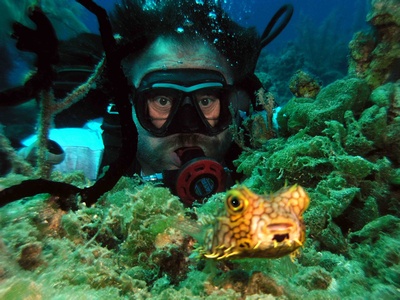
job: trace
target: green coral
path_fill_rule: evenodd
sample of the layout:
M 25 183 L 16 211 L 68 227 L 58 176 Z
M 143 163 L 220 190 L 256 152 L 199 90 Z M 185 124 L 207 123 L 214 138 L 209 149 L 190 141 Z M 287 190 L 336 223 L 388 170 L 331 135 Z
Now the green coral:
M 354 78 L 340 80 L 336 81 L 322 89 L 317 96 L 315 100 L 308 98 L 292 98 L 280 111 L 278 115 L 278 121 L 280 128 L 280 135 L 287 136 L 295 134 L 301 129 L 306 128 L 309 133 L 314 135 L 326 128 L 325 121 L 335 120 L 343 124 L 346 111 L 351 111 L 357 116 L 362 112 L 369 100 L 370 90 L 363 80 Z
M 327 249 L 333 252 L 344 253 L 348 251 L 346 232 L 354 230 L 358 230 L 383 213 L 399 213 L 399 204 L 395 200 L 396 195 L 389 196 L 398 177 L 397 164 L 399 158 L 392 153 L 400 144 L 397 138 L 389 138 L 399 134 L 396 117 L 390 117 L 389 111 L 397 111 L 398 86 L 392 83 L 371 92 L 366 82 L 360 79 L 351 78 L 338 81 L 322 89 L 315 100 L 293 97 L 279 113 L 278 119 L 281 137 L 269 141 L 256 151 L 250 150 L 243 153 L 235 163 L 240 171 L 247 177 L 246 184 L 260 193 L 274 191 L 286 183 L 291 184 L 297 183 L 307 188 L 312 200 L 309 208 L 305 213 L 305 219 L 309 231 L 318 242 L 319 249 Z

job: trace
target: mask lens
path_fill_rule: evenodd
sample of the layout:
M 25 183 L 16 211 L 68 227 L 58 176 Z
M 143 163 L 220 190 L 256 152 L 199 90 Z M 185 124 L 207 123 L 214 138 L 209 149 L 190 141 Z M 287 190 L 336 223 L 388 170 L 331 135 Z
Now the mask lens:
M 179 95 L 174 91 L 163 89 L 161 90 L 154 91 L 148 95 L 146 95 L 142 101 L 145 101 L 146 105 L 147 118 L 158 130 L 162 127 L 168 119 L 174 106 L 178 101 Z
M 195 93 L 194 98 L 203 117 L 208 123 L 211 127 L 215 127 L 218 123 L 221 111 L 221 101 L 222 89 L 211 89 L 213 90 L 207 89 L 209 90 L 199 91 Z

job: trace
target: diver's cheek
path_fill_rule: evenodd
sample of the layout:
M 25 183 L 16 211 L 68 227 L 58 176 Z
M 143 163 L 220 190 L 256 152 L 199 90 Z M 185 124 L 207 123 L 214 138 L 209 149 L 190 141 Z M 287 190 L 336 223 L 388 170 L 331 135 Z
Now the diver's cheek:
M 180 159 L 174 151 L 176 147 L 174 141 L 172 141 L 168 138 L 159 138 L 153 137 L 146 135 L 139 135 L 139 140 L 138 147 L 137 158 L 142 168 L 142 172 L 146 175 L 150 175 L 155 173 L 159 173 L 165 170 L 169 170 L 176 169 L 180 167 L 181 163 Z
M 202 140 L 202 142 L 200 146 L 203 150 L 206 156 L 214 159 L 220 162 L 221 162 L 225 159 L 224 158 L 232 143 L 232 136 L 228 129 L 226 129 L 226 130 L 213 137 L 206 137 L 206 138 Z

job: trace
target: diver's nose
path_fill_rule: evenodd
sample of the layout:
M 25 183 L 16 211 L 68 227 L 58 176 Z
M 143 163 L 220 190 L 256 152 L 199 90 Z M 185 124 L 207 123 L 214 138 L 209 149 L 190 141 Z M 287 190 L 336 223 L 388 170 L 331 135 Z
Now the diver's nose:
M 178 116 L 179 116 L 179 124 L 181 127 L 182 132 L 194 132 L 199 130 L 200 129 L 201 121 L 199 116 L 193 103 L 191 98 L 187 96 L 183 99 Z

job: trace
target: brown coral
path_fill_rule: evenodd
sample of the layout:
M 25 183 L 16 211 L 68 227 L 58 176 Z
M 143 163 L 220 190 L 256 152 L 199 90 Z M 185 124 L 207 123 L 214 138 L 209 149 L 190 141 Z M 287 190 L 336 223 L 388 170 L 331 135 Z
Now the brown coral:
M 298 70 L 292 77 L 290 80 L 289 84 L 289 88 L 292 93 L 297 97 L 306 98 L 311 98 L 315 99 L 319 92 L 321 88 L 321 87 L 317 80 L 314 78 L 308 73 L 304 71 L 300 70 Z
M 375 29 L 373 33 L 366 33 L 360 32 L 355 34 L 353 40 L 349 43 L 350 53 L 349 73 L 360 78 L 365 78 L 370 86 L 374 88 L 379 86 L 387 82 L 398 80 L 400 76 L 398 71 L 400 62 L 400 45 L 398 41 L 400 40 L 400 6 L 397 0 L 372 0 L 372 11 L 367 15 L 367 20 Z
M 18 264 L 24 269 L 29 270 L 33 270 L 40 266 L 43 262 L 41 258 L 40 258 L 42 251 L 42 245 L 39 243 L 30 243 L 22 247 L 22 249 L 18 260 Z

